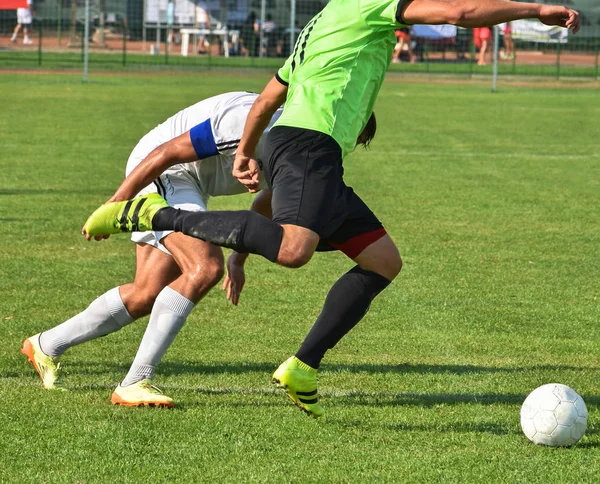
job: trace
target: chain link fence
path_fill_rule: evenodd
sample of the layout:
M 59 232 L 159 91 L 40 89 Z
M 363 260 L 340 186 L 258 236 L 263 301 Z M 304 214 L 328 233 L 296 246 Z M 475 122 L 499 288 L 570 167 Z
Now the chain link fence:
M 90 69 L 113 70 L 154 67 L 159 68 L 256 67 L 277 69 L 288 55 L 302 27 L 327 4 L 326 0 L 37 0 L 33 6 L 33 22 L 29 25 L 23 24 L 16 36 L 17 12 L 13 9 L 0 10 L 0 68 L 17 68 L 40 67 L 50 69 L 81 69 L 86 58 Z M 498 73 L 502 75 L 533 75 L 538 76 L 598 78 L 600 41 L 600 0 L 569 0 L 569 4 L 581 2 L 582 30 L 575 36 L 568 34 L 562 29 L 548 29 L 536 21 L 521 21 L 498 27 L 500 42 Z M 476 75 L 492 73 L 492 34 L 484 30 L 455 28 L 451 26 L 416 26 L 397 33 L 398 44 L 390 70 L 402 72 Z M 5 8 L 27 0 L 0 0 L 0 8 Z M 24 26 L 28 31 L 25 39 Z

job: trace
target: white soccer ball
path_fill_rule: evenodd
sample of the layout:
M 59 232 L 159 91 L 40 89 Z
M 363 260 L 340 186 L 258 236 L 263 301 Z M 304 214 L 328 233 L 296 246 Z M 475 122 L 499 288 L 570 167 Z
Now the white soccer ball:
M 538 387 L 529 394 L 522 405 L 520 414 L 522 429 L 527 438 L 535 444 L 555 447 L 573 445 L 580 440 L 587 428 L 588 412 L 582 397 L 573 389 L 563 384 L 552 383 Z

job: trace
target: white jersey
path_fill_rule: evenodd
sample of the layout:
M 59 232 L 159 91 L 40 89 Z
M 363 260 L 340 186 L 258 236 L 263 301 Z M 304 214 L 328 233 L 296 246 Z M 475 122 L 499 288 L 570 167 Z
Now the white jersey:
M 206 99 L 180 111 L 147 134 L 134 149 L 127 166 L 127 175 L 155 148 L 168 141 L 189 131 L 191 139 L 198 156 L 198 161 L 176 165 L 171 170 L 187 172 L 196 182 L 200 191 L 206 199 L 211 196 L 233 195 L 247 192 L 245 186 L 232 176 L 233 160 L 241 138 L 248 113 L 258 94 L 245 92 L 231 92 Z M 256 150 L 256 159 L 261 160 L 265 135 L 281 114 L 282 107 L 275 114 L 259 143 Z

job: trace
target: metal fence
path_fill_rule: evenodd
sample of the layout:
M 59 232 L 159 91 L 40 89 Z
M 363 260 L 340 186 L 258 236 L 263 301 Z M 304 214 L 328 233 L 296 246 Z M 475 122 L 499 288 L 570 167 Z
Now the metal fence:
M 289 54 L 299 32 L 312 16 L 325 6 L 328 0 L 37 0 L 33 23 L 28 26 L 28 40 L 24 36 L 23 28 L 14 36 L 17 17 L 15 10 L 0 10 L 0 68 L 13 68 L 82 69 L 85 62 L 90 69 L 109 70 L 151 68 L 261 67 L 277 69 Z M 567 76 L 597 79 L 599 74 L 600 26 L 600 8 L 582 12 L 583 26 L 580 34 L 561 37 L 550 31 L 541 31 L 532 23 L 513 26 L 511 35 L 506 35 L 504 27 L 498 29 L 500 41 L 500 58 L 497 71 L 501 75 L 529 75 L 563 77 Z M 409 31 L 398 33 L 399 44 L 390 71 L 474 75 L 492 73 L 492 39 L 487 41 L 487 49 L 482 50 L 481 32 L 460 28 L 448 31 L 417 26 Z

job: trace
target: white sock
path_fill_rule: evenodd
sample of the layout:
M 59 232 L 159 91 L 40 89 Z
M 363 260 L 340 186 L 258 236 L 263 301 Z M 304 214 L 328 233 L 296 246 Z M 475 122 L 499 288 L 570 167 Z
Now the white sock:
M 40 335 L 40 346 L 43 352 L 53 358 L 59 356 L 72 346 L 109 334 L 118 330 L 134 321 L 128 312 L 120 296 L 118 287 L 110 290 L 95 300 L 82 312 L 65 322 L 45 332 Z
M 188 316 L 193 309 L 195 304 L 174 290 L 167 286 L 161 292 L 155 301 L 147 328 L 133 363 L 121 386 L 127 386 L 147 378 L 152 379 L 155 369 L 183 326 Z

